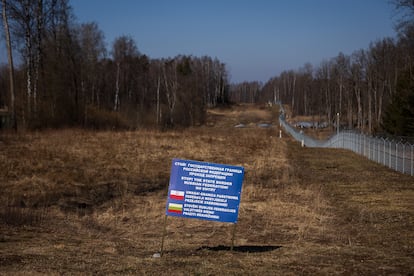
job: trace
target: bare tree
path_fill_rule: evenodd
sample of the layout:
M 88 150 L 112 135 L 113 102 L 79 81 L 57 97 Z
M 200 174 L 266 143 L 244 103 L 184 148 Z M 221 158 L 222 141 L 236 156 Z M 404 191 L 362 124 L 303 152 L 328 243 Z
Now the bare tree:
M 14 69 L 13 56 L 11 44 L 10 30 L 9 27 L 7 11 L 7 4 L 6 0 L 2 0 L 2 13 L 4 28 L 5 30 L 6 42 L 8 57 L 9 78 L 10 100 L 10 107 L 11 117 L 12 123 L 15 129 L 17 125 L 15 113 L 15 84 Z
M 37 116 L 37 98 L 39 82 L 39 71 L 41 70 L 43 74 L 42 60 L 43 56 L 42 49 L 42 44 L 44 21 L 43 0 L 37 0 L 37 5 L 35 9 L 36 13 L 36 41 L 35 39 L 36 47 L 36 52 L 34 64 L 34 69 L 33 75 L 34 73 L 33 94 L 33 102 L 34 112 Z
M 116 38 L 113 44 L 112 53 L 113 59 L 116 65 L 116 84 L 114 102 L 114 111 L 119 111 L 121 107 L 121 101 L 123 95 L 126 99 L 125 104 L 132 100 L 132 91 L 134 88 L 133 81 L 134 83 L 134 77 L 133 66 L 140 54 L 137 47 L 135 41 L 131 37 L 127 36 L 121 36 Z
M 119 86 L 120 78 L 120 62 L 117 62 L 116 65 L 117 68 L 116 75 L 115 91 L 114 106 L 113 110 L 115 111 L 119 111 L 119 105 L 120 105 L 119 101 L 119 97 L 120 85 Z
M 414 1 L 410 0 L 393 0 L 393 3 L 397 11 L 401 13 L 401 17 L 400 18 L 397 22 L 396 29 L 400 32 L 404 32 L 414 24 Z
M 44 0 L 30 1 L 32 0 L 8 0 L 7 3 L 10 9 L 10 16 L 12 19 L 12 27 L 15 38 L 15 41 L 24 41 L 23 60 L 25 64 L 26 78 L 26 103 L 27 101 L 26 111 L 28 120 L 32 120 L 32 112 L 36 115 L 37 111 L 38 89 L 42 59 L 42 45 L 44 30 L 44 18 L 45 14 L 44 9 Z
M 177 101 L 178 83 L 176 67 L 176 60 L 174 59 L 172 60 L 168 60 L 164 62 L 162 70 L 163 70 L 164 81 L 165 89 L 165 93 L 167 100 L 169 112 L 169 122 L 172 127 L 174 124 L 174 113 Z
M 96 23 L 92 22 L 93 23 L 85 23 L 80 25 L 78 32 L 78 38 L 81 56 L 81 64 L 82 68 L 81 73 L 81 87 L 82 97 L 84 101 L 84 123 L 87 124 L 88 116 L 88 109 L 90 106 L 95 104 L 99 106 L 100 92 L 98 89 L 100 79 L 101 81 L 100 70 L 100 63 L 106 55 L 106 51 L 104 43 L 104 36 L 102 31 L 101 31 Z
M 331 72 L 331 68 L 330 62 L 326 61 L 323 61 L 319 67 L 317 71 L 317 78 L 319 79 L 321 92 L 324 96 L 325 115 L 326 115 L 328 122 L 329 125 L 331 125 L 333 117 L 332 116 L 333 111 L 332 108 L 332 103 L 333 99 L 332 99 L 330 79 Z
M 352 56 L 351 74 L 352 76 L 353 89 L 357 103 L 357 128 L 362 130 L 364 126 L 363 121 L 363 99 L 362 95 L 364 88 L 365 73 L 366 63 L 366 55 L 364 50 L 356 51 Z

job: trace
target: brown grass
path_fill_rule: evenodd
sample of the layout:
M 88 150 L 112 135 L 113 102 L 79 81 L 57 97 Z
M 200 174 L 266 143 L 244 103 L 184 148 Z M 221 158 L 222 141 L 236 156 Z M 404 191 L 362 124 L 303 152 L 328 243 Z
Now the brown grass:
M 388 170 L 346 151 L 303 149 L 288 138 L 278 139 L 279 128 L 260 129 L 256 125 L 263 122 L 277 124 L 275 120 L 277 111 L 251 106 L 236 106 L 229 109 L 210 110 L 207 126 L 180 131 L 92 132 L 80 130 L 48 131 L 43 132 L 0 136 L 0 238 L 0 274 L 131 274 L 192 275 L 243 274 L 264 275 L 287 274 L 408 274 L 413 272 L 414 215 L 412 178 Z M 245 166 L 245 173 L 234 251 L 230 251 L 233 224 L 168 217 L 164 256 L 160 259 L 151 257 L 160 250 L 171 161 L 174 157 Z M 241 122 L 248 128 L 238 129 L 233 127 Z

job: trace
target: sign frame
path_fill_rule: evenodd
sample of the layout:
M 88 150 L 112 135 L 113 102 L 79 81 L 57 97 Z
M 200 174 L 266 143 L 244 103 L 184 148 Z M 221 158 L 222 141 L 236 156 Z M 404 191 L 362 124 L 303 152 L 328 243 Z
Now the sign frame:
M 220 222 L 237 223 L 241 194 L 242 184 L 244 176 L 244 168 L 240 166 L 236 166 L 190 160 L 173 159 L 172 162 L 166 209 L 166 215 L 171 216 L 200 219 Z
M 230 223 L 234 223 L 231 245 L 231 252 L 233 249 L 239 208 L 243 181 L 244 177 L 244 167 L 191 160 L 186 160 L 174 158 L 172 161 L 165 216 L 161 246 L 160 257 L 163 253 L 164 239 L 166 234 L 167 220 L 168 216 L 198 219 L 210 221 Z

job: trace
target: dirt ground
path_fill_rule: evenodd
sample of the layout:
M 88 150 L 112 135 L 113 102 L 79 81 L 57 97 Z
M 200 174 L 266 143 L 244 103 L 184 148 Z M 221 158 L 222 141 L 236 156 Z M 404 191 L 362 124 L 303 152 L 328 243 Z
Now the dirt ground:
M 280 140 L 277 118 L 278 110 L 258 106 L 242 105 L 210 111 L 206 126 L 190 129 L 164 132 L 145 130 L 126 132 L 96 132 L 73 129 L 18 134 L 0 133 L 0 275 L 74 274 L 189 275 L 294 275 L 300 274 L 325 275 L 414 275 L 414 178 L 390 170 L 353 153 L 341 150 L 303 148 L 284 134 Z M 244 166 L 245 172 L 234 250 L 230 252 L 233 224 L 168 217 L 163 257 L 154 258 L 161 245 L 170 168 L 172 158 L 188 159 Z

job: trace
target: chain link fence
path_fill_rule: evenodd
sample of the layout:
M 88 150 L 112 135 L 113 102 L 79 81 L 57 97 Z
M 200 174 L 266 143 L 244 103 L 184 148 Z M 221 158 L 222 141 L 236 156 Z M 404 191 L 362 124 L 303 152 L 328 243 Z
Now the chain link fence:
M 400 142 L 386 138 L 373 137 L 350 131 L 342 131 L 325 141 L 317 140 L 310 137 L 304 134 L 303 131 L 299 131 L 286 122 L 283 107 L 281 107 L 281 113 L 279 119 L 281 125 L 293 138 L 302 143 L 302 146 L 310 147 L 333 148 L 338 148 L 350 150 L 378 163 L 405 174 L 408 174 L 414 177 L 414 145 L 407 142 Z

